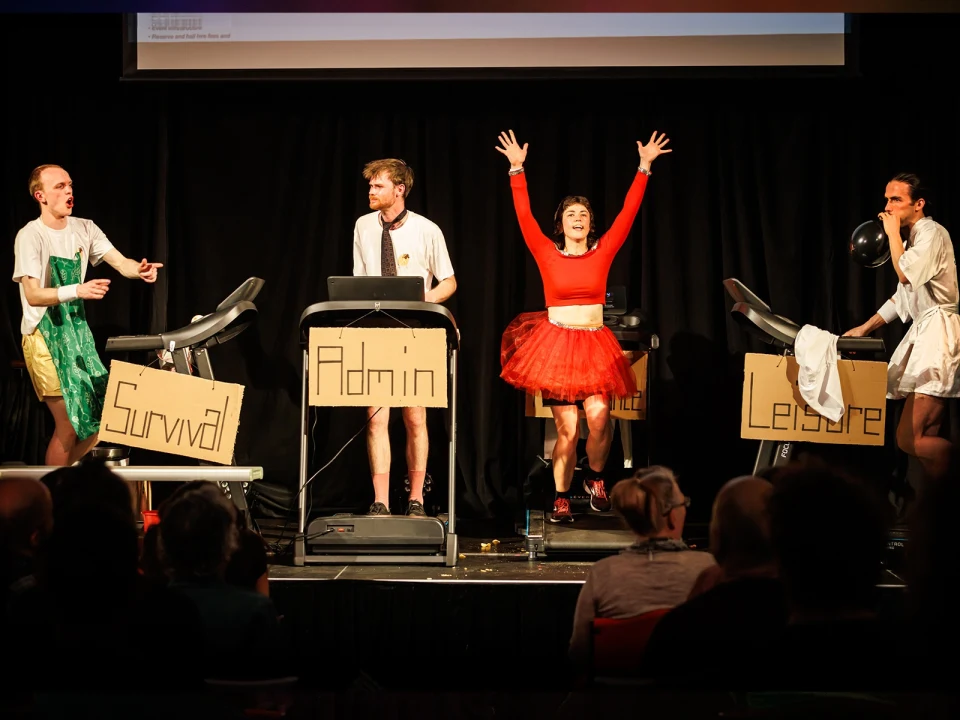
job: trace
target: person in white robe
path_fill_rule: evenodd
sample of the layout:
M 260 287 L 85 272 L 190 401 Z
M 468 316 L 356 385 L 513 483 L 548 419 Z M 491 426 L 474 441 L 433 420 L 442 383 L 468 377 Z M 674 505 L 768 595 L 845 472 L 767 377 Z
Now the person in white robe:
M 919 460 L 928 474 L 939 477 L 945 470 L 952 443 L 940 435 L 947 399 L 960 397 L 960 328 L 958 279 L 953 245 L 947 230 L 924 212 L 926 201 L 917 175 L 902 172 L 885 185 L 886 207 L 879 215 L 889 240 L 890 258 L 899 280 L 896 292 L 867 322 L 846 332 L 845 336 L 862 337 L 897 319 L 912 323 L 888 362 L 887 399 L 906 400 L 896 434 L 898 447 Z

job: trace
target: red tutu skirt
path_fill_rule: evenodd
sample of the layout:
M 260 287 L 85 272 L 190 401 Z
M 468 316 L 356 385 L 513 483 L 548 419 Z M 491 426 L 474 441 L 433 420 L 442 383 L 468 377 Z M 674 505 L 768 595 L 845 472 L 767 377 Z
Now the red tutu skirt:
M 534 395 L 540 393 L 544 400 L 564 400 L 574 402 L 595 395 L 622 398 L 631 397 L 637 393 L 636 379 L 630 363 L 612 332 L 605 326 L 598 329 L 578 329 L 561 327 L 550 322 L 546 311 L 519 314 L 504 331 L 501 347 L 501 378 L 513 386 Z

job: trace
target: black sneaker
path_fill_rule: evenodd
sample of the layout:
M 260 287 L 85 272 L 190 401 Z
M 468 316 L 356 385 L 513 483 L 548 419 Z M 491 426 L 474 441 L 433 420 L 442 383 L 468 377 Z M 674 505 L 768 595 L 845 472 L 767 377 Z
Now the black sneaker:
M 409 500 L 405 515 L 407 516 L 414 517 L 428 517 L 421 502 L 416 500 Z
M 611 503 L 606 493 L 604 480 L 599 477 L 588 477 L 583 484 L 584 490 L 590 495 L 590 505 L 592 509 L 598 512 L 608 512 L 611 508 Z
M 569 499 L 557 497 L 555 501 L 549 521 L 555 523 L 572 523 L 574 519 L 570 509 Z
M 387 516 L 391 515 L 389 509 L 382 503 L 378 502 L 374 502 L 370 507 L 367 514 L 369 516 Z

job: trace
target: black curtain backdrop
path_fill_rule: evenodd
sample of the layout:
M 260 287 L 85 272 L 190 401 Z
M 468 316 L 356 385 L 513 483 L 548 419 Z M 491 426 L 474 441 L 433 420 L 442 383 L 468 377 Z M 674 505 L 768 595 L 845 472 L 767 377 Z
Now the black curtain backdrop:
M 768 71 L 753 78 L 423 82 L 368 83 L 287 81 L 121 82 L 121 16 L 4 16 L 6 108 L 2 166 L 3 230 L 8 240 L 1 271 L 11 278 L 14 236 L 37 212 L 25 186 L 30 169 L 41 163 L 61 163 L 75 179 L 76 215 L 93 219 L 124 254 L 165 263 L 156 286 L 124 280 L 103 264 L 89 275 L 115 279 L 105 301 L 87 304 L 91 326 L 101 348 L 109 335 L 161 331 L 207 312 L 250 275 L 265 279 L 256 326 L 211 354 L 218 378 L 246 386 L 236 461 L 264 466 L 267 480 L 294 486 L 298 467 L 300 368 L 297 323 L 304 307 L 326 299 L 326 276 L 352 273 L 352 227 L 368 210 L 361 166 L 377 157 L 403 157 L 417 173 L 408 206 L 436 222 L 446 236 L 460 289 L 447 304 L 461 326 L 458 501 L 463 518 L 505 518 L 522 509 L 521 484 L 542 445 L 542 424 L 524 417 L 523 398 L 498 378 L 500 333 L 516 313 L 543 308 L 542 283 L 515 220 L 504 158 L 494 150 L 498 131 L 511 127 L 530 148 L 526 164 L 533 211 L 546 230 L 559 199 L 566 194 L 588 195 L 604 230 L 618 213 L 637 165 L 636 144 L 656 130 L 668 133 L 674 152 L 659 159 L 631 235 L 614 263 L 608 283 L 626 285 L 630 308 L 641 308 L 663 343 L 655 355 L 654 418 L 645 434 L 652 460 L 675 468 L 698 516 L 705 519 L 715 490 L 731 476 L 750 472 L 757 444 L 738 438 L 743 352 L 763 351 L 733 323 L 721 281 L 737 276 L 785 316 L 838 333 L 866 320 L 896 288 L 891 265 L 868 271 L 848 262 L 845 245 L 853 228 L 882 209 L 884 183 L 899 171 L 916 171 L 932 189 L 928 213 L 957 235 L 960 147 L 952 105 L 958 61 L 947 53 L 958 35 L 956 16 L 862 16 L 860 76 L 790 78 Z M 314 507 L 358 509 L 372 497 L 362 435 L 315 481 Z M 10 391 L 3 401 L 20 405 L 19 414 L 5 411 L 6 460 L 39 461 L 44 409 L 27 393 Z M 312 415 L 311 469 L 325 464 L 364 423 L 362 410 L 323 410 Z M 5 367 L 20 359 L 18 286 L 6 283 L 0 327 Z M 440 412 L 432 412 L 430 472 L 439 488 L 446 482 L 446 439 Z M 899 459 L 890 449 L 846 449 L 846 456 L 888 472 Z M 402 423 L 394 424 L 394 478 L 404 474 Z M 898 323 L 881 331 L 891 352 L 904 330 Z

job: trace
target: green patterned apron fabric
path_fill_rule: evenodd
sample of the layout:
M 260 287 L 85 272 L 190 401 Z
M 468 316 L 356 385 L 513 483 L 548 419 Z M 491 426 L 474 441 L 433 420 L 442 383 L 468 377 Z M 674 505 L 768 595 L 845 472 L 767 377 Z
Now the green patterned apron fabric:
M 108 372 L 97 354 L 95 342 L 86 320 L 83 299 L 77 299 L 49 307 L 40 322 L 39 327 L 56 368 L 68 416 L 80 441 L 98 432 L 108 380 Z M 81 257 L 79 251 L 74 258 L 50 257 L 51 287 L 58 287 L 81 283 Z

